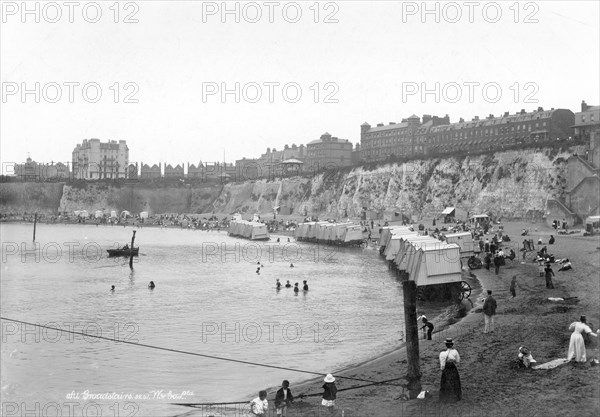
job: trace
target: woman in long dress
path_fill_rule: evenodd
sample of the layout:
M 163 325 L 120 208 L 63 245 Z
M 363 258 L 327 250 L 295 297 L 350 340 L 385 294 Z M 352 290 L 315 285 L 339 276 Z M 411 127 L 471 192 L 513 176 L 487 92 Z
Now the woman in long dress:
M 445 402 L 451 402 L 460 401 L 462 398 L 462 394 L 460 378 L 457 368 L 457 366 L 460 362 L 460 357 L 458 351 L 452 348 L 454 344 L 452 338 L 447 338 L 445 344 L 447 348 L 446 350 L 441 352 L 439 356 L 442 372 L 441 379 L 439 400 Z
M 585 342 L 582 333 L 585 333 L 597 337 L 597 334 L 593 333 L 589 326 L 587 324 L 586 316 L 582 315 L 579 322 L 574 322 L 569 326 L 569 330 L 573 330 L 570 340 L 567 359 L 569 361 L 574 359 L 578 362 L 587 362 Z

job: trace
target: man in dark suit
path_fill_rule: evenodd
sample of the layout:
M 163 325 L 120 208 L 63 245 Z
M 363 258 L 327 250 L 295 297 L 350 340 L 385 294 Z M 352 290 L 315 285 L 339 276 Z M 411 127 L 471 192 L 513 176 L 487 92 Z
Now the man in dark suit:
M 492 295 L 492 291 L 488 289 L 487 293 L 488 295 L 485 300 L 483 305 L 484 321 L 485 322 L 484 333 L 494 332 L 494 317 L 496 313 L 497 305 L 496 301 Z
M 287 416 L 287 406 L 293 402 L 293 397 L 290 389 L 289 388 L 289 381 L 285 379 L 282 383 L 282 388 L 279 389 L 276 394 L 275 401 L 276 412 L 277 416 L 281 416 L 283 417 Z

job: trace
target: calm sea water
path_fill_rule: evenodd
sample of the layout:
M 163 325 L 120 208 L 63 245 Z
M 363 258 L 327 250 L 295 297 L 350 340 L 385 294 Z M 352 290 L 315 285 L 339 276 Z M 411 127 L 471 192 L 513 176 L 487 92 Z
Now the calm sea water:
M 386 351 L 399 343 L 403 311 L 401 287 L 373 249 L 341 249 L 287 241 L 255 243 L 228 237 L 226 233 L 152 228 L 137 229 L 136 242 L 141 249 L 132 271 L 124 259 L 107 258 L 105 249 L 130 241 L 133 228 L 38 224 L 36 248 L 31 241 L 33 225 L 3 224 L 2 229 L 1 312 L 4 317 L 154 346 L 317 372 L 327 374 Z M 223 402 L 244 400 L 259 390 L 280 384 L 283 378 L 295 383 L 314 377 L 308 374 L 248 365 L 60 333 L 2 320 L 1 389 L 4 412 L 8 414 L 16 406 L 19 414 L 25 410 L 39 410 L 38 415 L 116 415 L 173 416 L 190 410 L 168 404 L 174 402 Z M 292 289 L 275 290 L 275 278 L 293 283 L 307 280 L 311 290 L 295 294 Z M 113 398 L 83 397 L 89 395 L 115 393 L 123 396 Z M 153 291 L 146 287 L 151 279 L 157 285 Z M 257 261 L 264 265 L 257 275 Z M 169 398 L 169 394 L 178 394 L 180 398 Z

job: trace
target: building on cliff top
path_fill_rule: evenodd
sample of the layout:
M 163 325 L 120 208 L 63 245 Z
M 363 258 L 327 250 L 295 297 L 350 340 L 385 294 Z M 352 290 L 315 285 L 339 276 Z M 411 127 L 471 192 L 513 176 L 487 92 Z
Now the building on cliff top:
M 546 209 L 546 222 L 550 225 L 553 220 L 560 220 L 564 218 L 569 226 L 581 223 L 589 216 L 600 215 L 600 110 L 600 106 L 588 106 L 584 100 L 581 104 L 581 112 L 575 113 L 575 120 L 572 126 L 576 139 L 585 141 L 586 149 L 584 154 L 571 156 L 568 160 L 566 194 L 564 200 L 549 200 Z
M 164 173 L 164 177 L 167 178 L 184 178 L 184 165 L 182 164 L 183 165 L 178 164 L 178 165 L 174 167 L 170 164 L 166 165 L 165 166 Z
M 73 175 L 75 179 L 109 179 L 126 178 L 127 170 L 129 163 L 129 150 L 125 140 L 101 142 L 100 139 L 84 139 L 82 144 L 77 144 L 72 153 L 72 165 Z
M 337 138 L 326 132 L 319 139 L 311 141 L 307 145 L 307 155 L 304 168 L 310 172 L 317 172 L 324 169 L 343 167 L 352 165 L 352 159 L 353 145 L 349 140 Z
M 361 135 L 360 158 L 366 162 L 383 161 L 396 158 L 409 158 L 415 155 L 424 154 L 425 150 L 422 143 L 416 143 L 417 131 L 427 131 L 431 127 L 450 123 L 448 114 L 442 118 L 437 116 L 423 115 L 423 122 L 417 115 L 412 115 L 399 123 L 391 122 L 387 126 L 382 123 L 372 126 L 366 122 L 361 125 Z
M 162 177 L 161 166 L 161 162 L 157 165 L 150 166 L 147 164 L 142 163 L 141 165 L 140 176 L 143 179 L 153 179 L 160 178 Z
M 398 123 L 392 122 L 386 126 L 382 124 L 372 127 L 367 123 L 361 124 L 361 151 L 364 162 L 392 160 L 396 158 L 433 157 L 441 157 L 454 153 L 494 152 L 510 148 L 549 144 L 558 141 L 567 141 L 573 139 L 573 126 L 575 119 L 573 112 L 567 109 L 555 109 L 545 110 L 541 107 L 534 111 L 527 113 L 524 109 L 512 115 L 506 112 L 501 116 L 490 115 L 483 120 L 476 116 L 469 122 L 461 118 L 458 122 L 450 123 L 448 115 L 442 118 L 436 116 L 424 115 L 421 121 L 416 114 Z
M 238 181 L 253 180 L 260 178 L 271 178 L 283 175 L 286 166 L 281 166 L 282 162 L 292 159 L 305 163 L 307 153 L 305 145 L 297 146 L 295 143 L 290 146 L 286 144 L 282 150 L 278 151 L 274 148 L 267 148 L 266 152 L 262 154 L 259 158 L 243 158 L 235 161 L 235 175 Z
M 13 164 L 13 172 L 19 181 L 28 182 L 59 181 L 69 180 L 70 176 L 69 163 L 65 164 L 60 162 L 56 163 L 52 162 L 46 164 L 35 162 L 29 156 L 24 164 Z

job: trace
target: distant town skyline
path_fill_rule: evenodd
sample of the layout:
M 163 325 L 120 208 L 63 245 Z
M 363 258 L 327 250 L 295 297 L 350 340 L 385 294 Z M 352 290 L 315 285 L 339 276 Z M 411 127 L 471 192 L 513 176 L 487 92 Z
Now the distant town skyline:
M 451 122 L 539 108 L 564 108 L 577 112 L 583 99 L 590 105 L 599 105 L 599 3 L 550 1 L 513 3 L 482 2 L 471 11 L 463 3 L 431 2 L 429 10 L 420 10 L 422 2 L 326 2 L 295 5 L 281 1 L 269 20 L 269 11 L 259 2 L 259 10 L 246 3 L 231 3 L 231 13 L 220 9 L 221 2 L 141 2 L 117 12 L 102 2 L 102 16 L 96 24 L 91 11 L 74 10 L 72 24 L 65 9 L 59 22 L 50 23 L 56 14 L 41 2 L 39 18 L 3 6 L 0 45 L 2 90 L 0 139 L 1 163 L 24 162 L 29 152 L 36 162 L 70 162 L 73 147 L 84 139 L 126 140 L 131 151 L 129 160 L 150 163 L 219 162 L 258 157 L 268 148 L 282 149 L 287 144 L 307 144 L 328 131 L 355 144 L 361 140 L 361 124 L 398 122 L 413 115 L 449 116 Z

